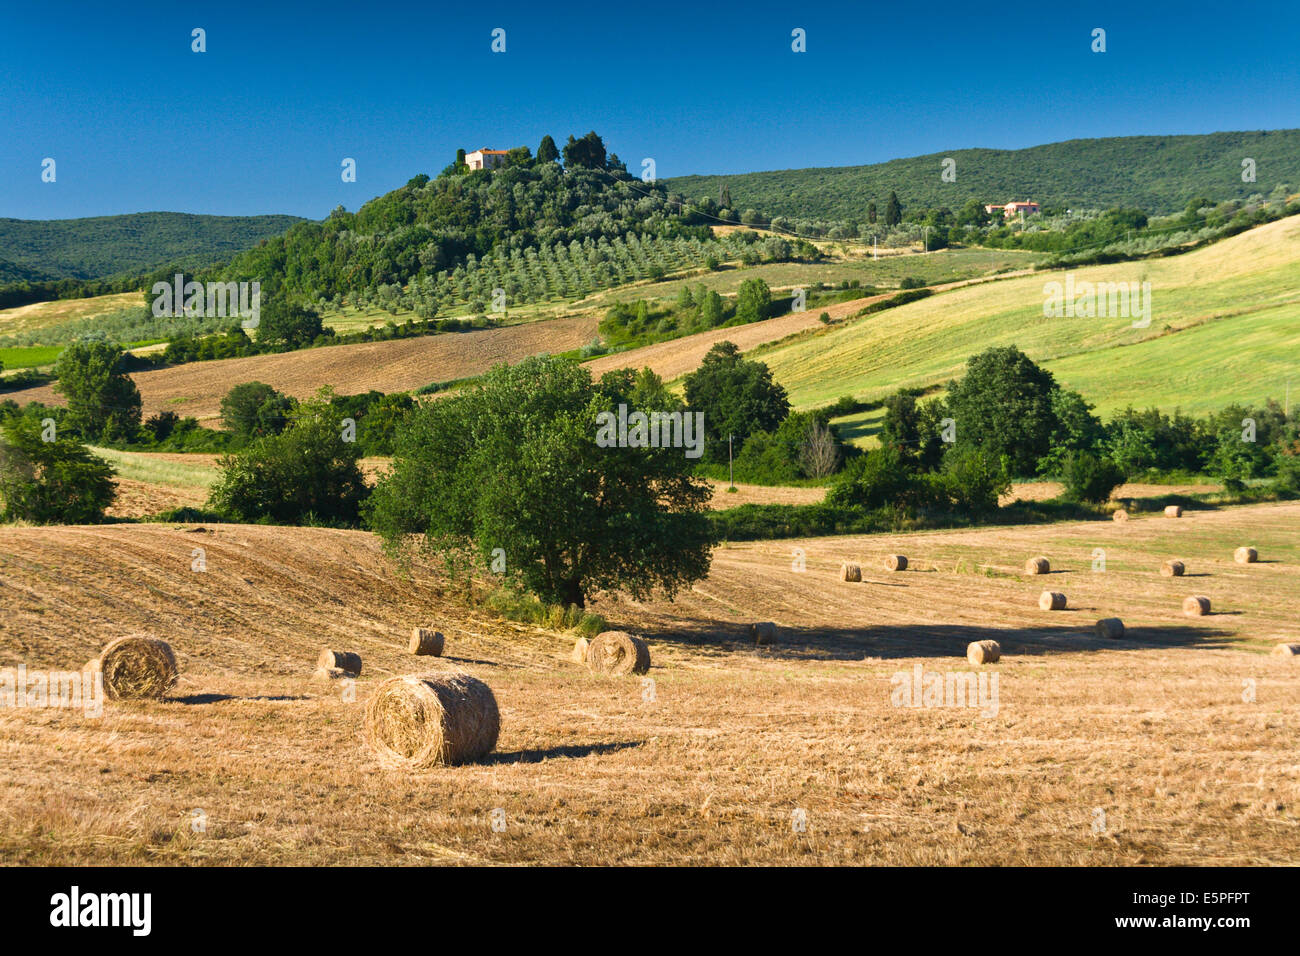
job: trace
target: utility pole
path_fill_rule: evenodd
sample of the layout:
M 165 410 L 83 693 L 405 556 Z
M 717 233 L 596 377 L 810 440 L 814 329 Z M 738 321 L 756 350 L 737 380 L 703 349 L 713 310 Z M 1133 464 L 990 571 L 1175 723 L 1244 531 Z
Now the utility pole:
M 928 255 L 928 234 L 929 226 L 923 227 L 924 253 Z
M 735 491 L 734 482 L 733 459 L 732 451 L 734 434 L 729 434 L 728 438 L 729 450 L 729 478 L 730 490 Z

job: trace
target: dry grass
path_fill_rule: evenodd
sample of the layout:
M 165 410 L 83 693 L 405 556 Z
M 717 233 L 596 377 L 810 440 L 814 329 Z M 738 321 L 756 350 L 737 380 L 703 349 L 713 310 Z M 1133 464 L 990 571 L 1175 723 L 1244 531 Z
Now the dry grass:
M 87 298 L 65 299 L 34 303 L 0 310 L 0 336 L 13 335 L 57 326 L 72 321 L 79 320 L 144 305 L 145 297 L 141 291 L 111 294 Z
M 386 392 L 412 390 L 436 381 L 448 381 L 481 374 L 498 362 L 516 363 L 539 352 L 562 352 L 581 346 L 594 336 L 599 317 L 593 314 L 501 328 L 323 348 L 196 363 L 136 373 L 132 376 L 142 395 L 144 416 L 167 410 L 209 422 L 218 417 L 220 401 L 235 384 L 258 380 L 300 399 L 309 397 L 324 385 L 331 385 L 341 394 L 359 393 L 374 389 Z M 21 404 L 32 401 L 64 405 L 64 399 L 47 386 L 11 392 L 8 396 Z
M 146 630 L 174 645 L 182 679 L 167 702 L 109 703 L 100 721 L 62 710 L 0 710 L 0 747 L 8 771 L 0 805 L 0 855 L 16 863 L 399 864 L 535 863 L 1288 864 L 1300 853 L 1300 768 L 1294 756 L 1300 704 L 1296 657 L 1268 656 L 1276 642 L 1300 642 L 1296 612 L 1299 504 L 1275 504 L 1112 522 L 757 543 L 719 549 L 711 576 L 673 602 L 599 599 L 592 609 L 654 644 L 650 680 L 602 677 L 568 660 L 574 638 L 495 620 L 452 602 L 437 569 L 417 562 L 408 578 L 395 574 L 371 536 L 360 532 L 222 525 L 203 535 L 162 526 L 0 529 L 0 665 L 76 667 L 111 637 Z M 481 762 L 416 774 L 386 770 L 362 742 L 362 710 L 384 677 L 413 672 L 405 643 L 414 619 L 448 634 L 448 664 L 490 683 L 501 709 L 498 749 Z M 914 668 L 965 672 L 968 643 L 999 641 L 1000 711 L 892 707 L 891 675 Z M 359 650 L 367 662 L 350 701 L 342 682 L 310 685 L 302 666 L 324 644 Z M 1043 580 L 1020 574 L 1025 554 L 1049 553 L 1072 609 L 1045 615 L 1033 603 Z M 1193 559 L 1197 580 L 1163 579 L 1155 570 L 1169 552 Z M 744 632 L 755 619 L 777 622 L 781 644 L 757 649 Z M 865 583 L 846 588 L 835 574 L 845 556 L 868 560 Z M 1184 619 L 1180 600 L 1194 590 L 1214 599 L 1214 615 Z M 1126 637 L 1102 641 L 1093 627 L 1100 617 L 1123 616 Z M 913 558 L 907 575 L 879 571 L 877 556 L 897 552 Z M 1264 560 L 1237 566 L 1231 548 L 1247 540 Z M 201 542 L 208 552 L 208 573 L 189 572 L 190 549 Z M 792 548 L 806 549 L 807 572 L 792 571 Z M 206 813 L 206 833 L 190 832 L 192 811 Z M 1106 550 L 1107 571 L 1092 572 L 1094 548 Z M 807 812 L 807 832 L 791 828 L 793 810 Z M 981 565 L 989 574 L 954 573 L 959 562 Z M 1094 834 L 1095 809 L 1105 811 L 1106 832 Z

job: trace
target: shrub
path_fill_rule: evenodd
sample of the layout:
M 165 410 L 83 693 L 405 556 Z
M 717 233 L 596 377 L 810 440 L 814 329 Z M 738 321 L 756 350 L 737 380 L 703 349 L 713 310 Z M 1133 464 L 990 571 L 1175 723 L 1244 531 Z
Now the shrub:
M 114 471 L 107 462 L 91 453 L 84 445 L 68 437 L 45 441 L 40 422 L 28 417 L 15 417 L 7 420 L 0 431 L 0 501 L 4 502 L 0 516 L 6 521 L 22 520 L 40 524 L 58 523 L 73 524 L 101 522 L 115 495 Z
M 945 454 L 941 470 L 928 477 L 940 501 L 952 510 L 975 516 L 991 514 L 997 510 L 999 497 L 1009 491 L 1011 482 L 1006 460 L 997 458 L 988 451 L 976 447 L 958 446 Z
M 241 453 L 221 459 L 222 476 L 212 490 L 208 505 L 237 519 L 248 521 L 271 521 L 289 524 L 311 522 L 353 525 L 358 522 L 360 506 L 369 493 L 358 464 L 361 451 L 358 443 L 343 441 L 342 415 L 329 404 L 329 393 L 325 389 L 315 400 L 301 405 L 292 423 L 282 432 L 257 439 Z
M 220 403 L 221 419 L 230 433 L 243 442 L 270 435 L 279 434 L 287 427 L 296 404 L 295 400 L 266 384 L 254 381 L 233 386 Z
M 1064 460 L 1062 476 L 1066 487 L 1066 495 L 1070 500 L 1098 503 L 1107 501 L 1114 489 L 1125 481 L 1124 472 L 1111 460 L 1097 457 L 1087 451 L 1069 453 Z

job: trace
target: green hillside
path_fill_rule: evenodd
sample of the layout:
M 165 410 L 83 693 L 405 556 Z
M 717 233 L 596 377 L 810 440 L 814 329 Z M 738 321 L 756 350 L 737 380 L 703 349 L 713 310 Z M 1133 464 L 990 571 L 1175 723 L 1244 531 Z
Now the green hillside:
M 1300 387 L 1300 283 L 1300 217 L 1291 216 L 1179 257 L 1071 270 L 1076 287 L 1083 282 L 1151 282 L 1151 326 L 1135 329 L 1128 318 L 1045 317 L 1045 283 L 1064 280 L 1065 272 L 1052 271 L 947 292 L 759 352 L 798 407 L 820 406 L 849 393 L 863 400 L 881 398 L 900 387 L 941 385 L 962 373 L 967 357 L 991 346 L 1015 345 L 1053 372 L 1062 384 L 1079 391 L 1105 415 L 1132 405 L 1206 412 L 1233 402 L 1259 402 L 1271 396 L 1282 400 L 1289 382 Z
M 1017 150 L 959 149 L 871 165 L 773 171 L 719 176 L 699 175 L 660 180 L 667 188 L 692 200 L 707 196 L 717 200 L 721 184 L 727 184 L 735 210 L 754 209 L 765 215 L 810 219 L 866 221 L 867 204 L 874 200 L 882 213 L 890 190 L 896 191 L 905 208 L 946 206 L 955 211 L 968 199 L 1002 203 L 1015 199 L 1036 201 L 1046 206 L 1101 208 L 1136 206 L 1154 214 L 1173 214 L 1199 195 L 1218 201 L 1269 192 L 1280 184 L 1300 189 L 1300 129 L 1173 136 L 1141 136 L 1074 140 Z M 942 182 L 940 161 L 950 157 L 956 161 L 956 182 Z M 1242 183 L 1242 159 L 1255 159 L 1257 182 Z
M 159 212 L 62 220 L 34 220 L 0 219 L 0 282 L 25 279 L 32 281 L 67 278 L 91 279 L 124 273 L 142 273 L 171 264 L 199 265 L 225 260 L 265 239 L 282 234 L 301 218 L 281 215 L 238 217 Z

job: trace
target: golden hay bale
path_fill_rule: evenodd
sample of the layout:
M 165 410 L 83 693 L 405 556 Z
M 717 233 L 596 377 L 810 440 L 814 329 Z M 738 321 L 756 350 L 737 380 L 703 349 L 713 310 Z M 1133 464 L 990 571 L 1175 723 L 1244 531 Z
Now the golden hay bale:
M 1272 652 L 1273 655 L 1282 656 L 1300 656 L 1300 643 L 1284 643 L 1276 646 Z
M 397 676 L 381 683 L 366 706 L 364 724 L 366 741 L 384 764 L 401 769 L 425 769 L 441 765 L 452 765 L 480 759 L 495 747 L 500 729 L 500 719 L 496 699 L 486 683 L 465 673 Z
M 1045 574 L 1050 572 L 1050 563 L 1046 557 L 1039 556 L 1029 559 L 1025 565 L 1025 574 L 1032 575 Z
M 777 628 L 774 622 L 760 622 L 750 625 L 750 632 L 755 644 L 760 646 L 767 645 L 774 645 L 777 641 Z
M 589 645 L 589 641 L 585 638 L 580 637 L 576 640 L 569 659 L 576 663 L 586 663 Z
M 1185 570 L 1185 566 L 1183 562 L 1179 560 L 1168 560 L 1163 563 L 1160 570 L 1161 575 L 1169 577 L 1179 576 L 1183 576 Z
M 860 566 L 854 563 L 842 562 L 840 570 L 841 579 L 846 582 L 860 582 L 862 578 Z
M 618 676 L 646 673 L 650 666 L 650 655 L 648 647 L 642 639 L 622 631 L 606 631 L 597 635 L 587 649 L 587 666 L 596 672 Z
M 428 656 L 442 656 L 445 644 L 445 639 L 442 633 L 430 628 L 414 627 L 408 645 L 408 652 L 413 655 Z
M 176 684 L 178 669 L 173 650 L 167 642 L 157 639 L 138 636 L 129 636 L 112 641 L 103 650 L 100 655 L 87 663 L 86 670 L 101 672 L 105 695 L 111 699 L 159 698 Z
M 973 665 L 977 666 L 987 663 L 996 663 L 1000 658 L 1000 644 L 992 639 L 968 643 L 966 652 L 968 661 Z
M 1184 599 L 1183 606 L 1183 611 L 1186 616 L 1198 616 L 1209 615 L 1211 608 L 1211 603 L 1209 598 L 1204 596 L 1189 596 Z
M 1169 505 L 1164 510 L 1165 517 L 1172 518 L 1181 518 L 1183 510 L 1181 506 L 1175 505 Z
M 1097 621 L 1095 627 L 1097 636 L 1106 639 L 1120 639 L 1124 637 L 1125 631 L 1125 627 L 1121 618 L 1105 618 Z
M 342 651 L 335 651 L 328 649 L 323 649 L 317 659 L 317 667 L 321 669 L 340 669 L 354 676 L 359 674 L 362 668 L 362 660 L 359 654 Z
M 1252 547 L 1238 547 L 1234 553 L 1234 561 L 1239 564 L 1255 563 L 1258 559 L 1258 553 L 1256 549 Z
M 908 560 L 906 556 L 899 554 L 891 554 L 886 557 L 885 564 L 887 570 L 894 571 L 905 571 L 908 566 Z
M 1043 610 L 1058 610 L 1065 609 L 1067 603 L 1066 596 L 1062 592 L 1048 591 L 1043 591 L 1039 599 L 1039 607 Z
M 1112 519 L 1117 522 L 1123 522 L 1129 520 L 1129 514 L 1125 509 L 1121 508 L 1112 513 Z

